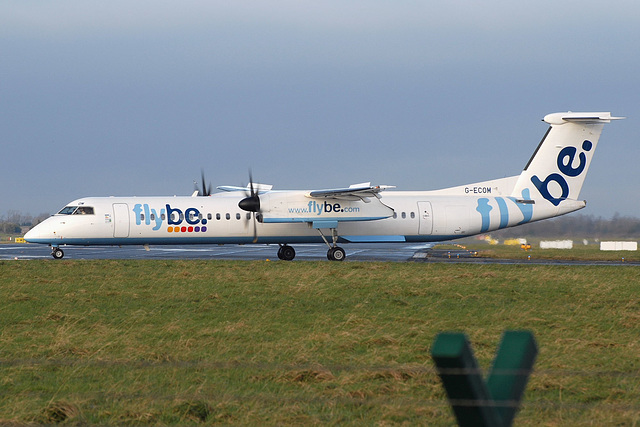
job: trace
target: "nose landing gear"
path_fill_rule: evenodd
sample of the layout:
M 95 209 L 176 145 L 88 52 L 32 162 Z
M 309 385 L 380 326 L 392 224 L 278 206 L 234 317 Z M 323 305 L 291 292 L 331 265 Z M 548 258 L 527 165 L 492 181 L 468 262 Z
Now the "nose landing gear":
M 64 256 L 64 252 L 58 247 L 52 247 L 51 252 L 52 257 L 55 259 L 62 259 Z

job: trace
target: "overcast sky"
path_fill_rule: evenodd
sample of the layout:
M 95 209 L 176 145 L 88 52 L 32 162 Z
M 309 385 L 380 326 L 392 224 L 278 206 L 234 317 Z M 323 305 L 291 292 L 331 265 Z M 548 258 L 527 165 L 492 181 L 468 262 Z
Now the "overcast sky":
M 640 107 L 640 2 L 634 1 L 446 1 L 219 1 L 24 0 L 0 2 L 0 215 L 12 209 L 32 214 L 53 213 L 71 200 L 88 195 L 189 195 L 202 167 L 213 186 L 246 184 L 250 167 L 255 180 L 283 189 L 340 187 L 364 181 L 395 186 L 402 190 L 435 189 L 519 174 L 548 127 L 540 120 L 548 113 L 564 111 L 608 111 L 628 119 L 606 125 L 580 197 L 589 201 L 584 213 L 610 218 L 614 213 L 639 217 Z

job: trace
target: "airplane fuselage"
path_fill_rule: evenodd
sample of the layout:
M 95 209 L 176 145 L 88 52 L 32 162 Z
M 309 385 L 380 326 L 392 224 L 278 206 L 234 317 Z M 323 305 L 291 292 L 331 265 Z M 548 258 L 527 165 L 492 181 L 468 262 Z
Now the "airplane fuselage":
M 511 197 L 491 196 L 491 188 L 485 187 L 482 197 L 471 195 L 438 195 L 433 192 L 410 192 L 390 191 L 380 197 L 380 203 L 389 208 L 387 213 L 374 212 L 373 202 L 324 200 L 305 197 L 303 193 L 275 192 L 262 195 L 263 204 L 273 206 L 266 209 L 261 222 L 256 220 L 255 240 L 252 213 L 237 208 L 242 196 L 231 193 L 220 193 L 207 197 L 90 197 L 71 202 L 68 207 L 89 207 L 93 213 L 57 214 L 38 225 L 38 232 L 28 236 L 30 242 L 48 244 L 53 246 L 70 245 L 236 244 L 249 243 L 323 243 L 319 230 L 334 228 L 331 224 L 339 214 L 342 218 L 333 224 L 337 229 L 340 243 L 377 242 L 428 242 L 456 239 L 551 217 L 585 207 L 583 202 L 576 202 L 571 206 L 553 207 L 522 203 Z M 283 205 L 283 216 L 269 215 L 277 212 L 276 205 Z

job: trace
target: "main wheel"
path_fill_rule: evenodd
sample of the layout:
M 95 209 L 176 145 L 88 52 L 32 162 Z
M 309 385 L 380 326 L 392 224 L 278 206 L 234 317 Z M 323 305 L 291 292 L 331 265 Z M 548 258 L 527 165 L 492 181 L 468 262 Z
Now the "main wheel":
M 330 248 L 327 253 L 327 258 L 332 261 L 342 261 L 345 259 L 346 255 L 344 250 L 340 247 L 335 246 L 337 247 Z
M 279 258 L 281 254 L 281 259 L 286 261 L 290 261 L 294 259 L 295 257 L 295 251 L 293 247 L 286 245 L 282 246 L 278 252 Z
M 51 253 L 54 259 L 62 259 L 64 255 L 64 252 L 59 248 L 53 248 Z

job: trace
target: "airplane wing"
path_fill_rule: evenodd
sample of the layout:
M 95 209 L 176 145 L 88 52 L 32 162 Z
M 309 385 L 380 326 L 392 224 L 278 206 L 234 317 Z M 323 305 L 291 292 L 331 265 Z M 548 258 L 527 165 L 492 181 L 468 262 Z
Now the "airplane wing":
M 386 189 L 395 188 L 395 186 L 388 186 L 384 185 L 372 186 L 368 181 L 367 183 L 355 184 L 347 188 L 326 189 L 310 191 L 307 196 L 315 198 L 349 199 L 359 199 L 363 200 L 367 197 L 379 197 L 378 193 Z
M 251 191 L 250 187 L 246 186 L 247 187 L 231 186 L 218 186 L 217 189 L 228 192 L 238 191 L 249 192 Z M 254 192 L 255 190 L 259 194 L 272 190 L 273 186 L 271 185 L 265 184 L 253 183 Z

